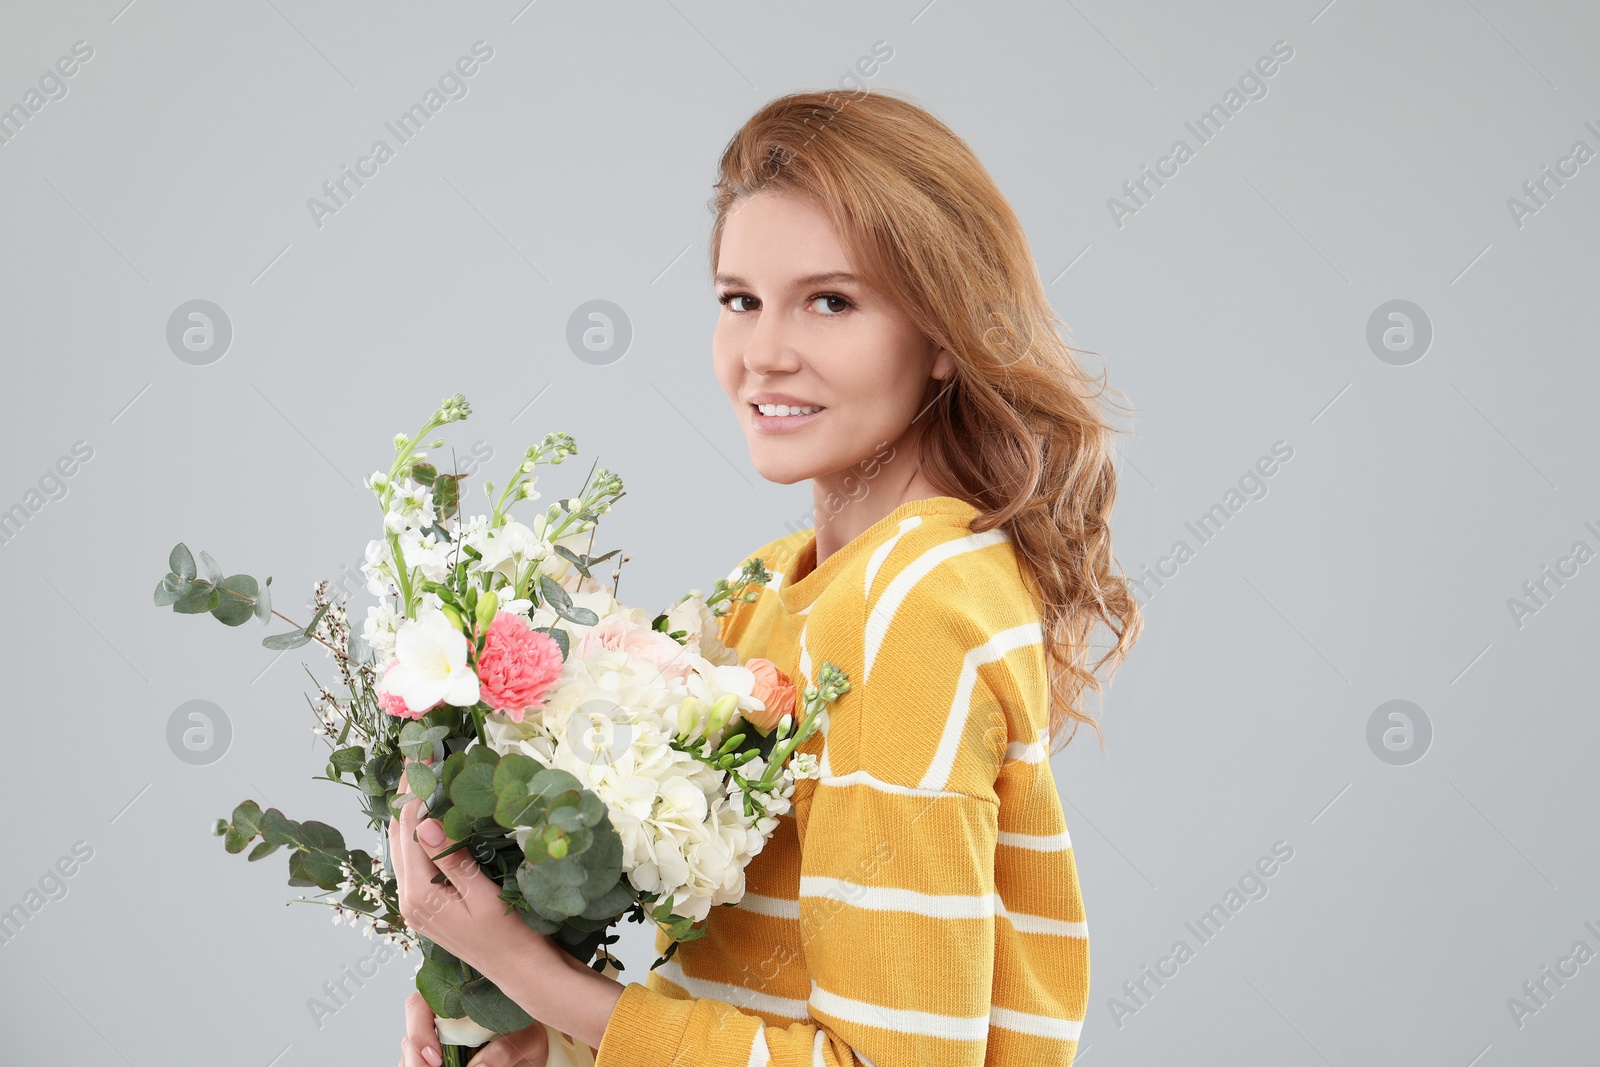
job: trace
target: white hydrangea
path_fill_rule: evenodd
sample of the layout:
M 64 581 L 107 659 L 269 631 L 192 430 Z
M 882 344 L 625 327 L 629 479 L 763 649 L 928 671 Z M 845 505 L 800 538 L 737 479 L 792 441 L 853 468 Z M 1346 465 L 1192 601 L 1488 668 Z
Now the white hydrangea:
M 788 802 L 780 798 L 755 819 L 744 814 L 743 793 L 730 776 L 671 746 L 678 704 L 689 694 L 685 687 L 668 681 L 650 661 L 612 649 L 569 659 L 543 710 L 516 725 L 492 715 L 485 728 L 490 747 L 503 754 L 515 751 L 572 774 L 605 803 L 623 846 L 623 868 L 634 888 L 672 898 L 674 915 L 702 921 L 717 904 L 738 902 L 745 892 L 744 869 L 769 838 Z M 515 831 L 518 844 L 524 843 L 528 830 Z

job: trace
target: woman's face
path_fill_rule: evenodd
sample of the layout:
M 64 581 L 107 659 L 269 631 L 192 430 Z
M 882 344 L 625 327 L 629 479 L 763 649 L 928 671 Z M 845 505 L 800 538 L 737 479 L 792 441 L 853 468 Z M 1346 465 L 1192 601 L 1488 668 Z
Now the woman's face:
M 731 210 L 722 232 L 715 288 L 721 309 L 712 343 L 715 370 L 745 433 L 752 463 L 764 478 L 782 484 L 843 474 L 886 444 L 901 446 L 924 403 L 930 377 L 945 378 L 955 369 L 950 354 L 939 349 L 898 309 L 856 277 L 829 217 L 808 198 L 789 193 L 761 192 L 740 200 Z M 770 400 L 793 408 L 822 409 L 811 414 L 763 415 L 756 405 Z

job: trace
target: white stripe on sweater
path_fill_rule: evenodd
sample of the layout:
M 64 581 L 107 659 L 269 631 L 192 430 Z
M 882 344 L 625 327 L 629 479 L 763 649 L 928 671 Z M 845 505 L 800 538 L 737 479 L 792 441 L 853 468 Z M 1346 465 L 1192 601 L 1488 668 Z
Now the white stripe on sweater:
M 988 1015 L 974 1017 L 952 1016 L 929 1012 L 884 1007 L 870 1002 L 845 997 L 822 988 L 813 979 L 809 1003 L 812 1008 L 846 1021 L 900 1032 L 953 1040 L 981 1040 L 986 1037 L 990 1020 Z
M 997 838 L 998 844 L 1045 852 L 1062 851 L 1072 848 L 1069 831 L 1065 831 L 1052 835 L 1037 835 L 1009 832 L 999 832 Z
M 863 657 L 862 684 L 867 682 L 873 662 L 899 607 L 916 584 L 938 564 L 963 553 L 979 550 L 1008 539 L 1003 528 L 997 527 L 985 532 L 948 540 L 925 551 L 896 575 L 873 607 L 867 619 Z
M 1079 1039 L 1083 1020 L 1072 1020 L 1023 1012 L 996 1006 L 991 1008 L 990 1023 L 994 1026 L 1038 1037 L 1075 1041 Z
M 827 898 L 871 910 L 906 912 L 937 920 L 1004 918 L 1020 933 L 1087 938 L 1086 924 L 1008 910 L 997 893 L 981 895 L 931 894 L 909 889 L 866 885 L 836 878 L 806 875 L 800 878 L 799 893 L 801 897 Z
M 970 650 L 965 655 L 958 679 L 955 695 L 937 749 L 919 784 L 925 788 L 942 788 L 948 785 L 971 711 L 971 696 L 978 679 L 978 669 L 982 665 L 999 660 L 1013 650 L 1041 643 L 1043 639 L 1041 623 L 1036 620 L 997 633 L 985 643 Z M 1008 746 L 1007 755 L 1011 755 L 1012 746 Z
M 807 1005 L 805 1001 L 766 994 L 735 984 L 688 976 L 682 970 L 676 960 L 670 960 L 655 969 L 656 973 L 668 981 L 681 987 L 693 997 L 717 999 L 742 1009 L 748 1008 L 799 1020 L 807 1018 Z
M 958 792 L 910 787 L 884 781 L 872 775 L 865 769 L 859 769 L 844 775 L 834 775 L 822 776 L 817 779 L 819 786 L 848 787 L 854 785 L 866 785 L 878 791 L 890 794 L 942 798 L 974 800 L 979 799 L 968 794 Z
M 747 1067 L 767 1067 L 771 1058 L 770 1050 L 765 1037 L 765 1026 L 763 1025 L 756 1030 Z
M 863 593 L 869 603 L 871 602 L 871 591 L 876 576 L 882 565 L 904 534 L 922 523 L 922 516 L 914 515 L 901 520 L 897 532 L 881 544 L 871 555 L 866 566 Z
M 746 892 L 737 903 L 740 909 L 771 917 L 799 920 L 798 900 L 777 897 Z

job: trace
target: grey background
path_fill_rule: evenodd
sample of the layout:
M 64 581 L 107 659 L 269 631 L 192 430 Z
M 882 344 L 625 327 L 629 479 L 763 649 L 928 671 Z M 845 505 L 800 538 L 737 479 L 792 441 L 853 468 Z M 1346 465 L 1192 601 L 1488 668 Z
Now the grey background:
M 582 455 L 540 483 L 547 500 L 571 491 L 596 457 L 630 487 L 602 534 L 631 554 L 620 592 L 643 606 L 712 580 L 810 511 L 809 486 L 763 483 L 711 371 L 706 197 L 725 140 L 766 99 L 797 88 L 831 88 L 881 40 L 894 54 L 865 84 L 908 90 L 971 142 L 1021 216 L 1056 308 L 1138 411 L 1124 442 L 1114 544 L 1130 574 L 1155 562 L 1279 440 L 1294 457 L 1148 600 L 1148 630 L 1102 706 L 1108 750 L 1085 731 L 1053 764 L 1076 847 L 1091 933 L 1093 988 L 1079 1059 L 1086 1063 L 1567 1064 L 1596 1045 L 1600 962 L 1589 962 L 1519 1027 L 1506 1002 L 1581 941 L 1600 952 L 1595 776 L 1597 563 L 1587 563 L 1519 627 L 1507 603 L 1580 540 L 1600 550 L 1592 317 L 1600 162 L 1588 163 L 1519 227 L 1506 202 L 1581 139 L 1598 150 L 1600 8 L 1481 0 L 1397 4 L 832 3 L 772 6 L 710 2 L 406 4 L 141 0 L 35 5 L 8 0 L 0 19 L 0 106 L 10 107 L 79 39 L 95 54 L 0 152 L 0 258 L 7 450 L 0 509 L 18 503 L 78 440 L 94 454 L 1 550 L 9 753 L 0 909 L 19 902 L 79 840 L 94 855 L 0 952 L 2 1061 L 113 1065 L 393 1063 L 414 962 L 391 962 L 319 1028 L 306 1002 L 375 947 L 287 888 L 280 858 L 254 866 L 224 852 L 208 825 L 247 795 L 365 836 L 341 791 L 323 782 L 296 654 L 275 661 L 244 631 L 153 610 L 149 596 L 175 540 L 211 551 L 226 569 L 272 574 L 285 611 L 359 559 L 378 512 L 357 484 L 446 392 L 465 391 L 476 411 L 450 440 L 490 454 L 490 478 L 551 428 L 576 434 Z M 305 204 L 480 39 L 495 55 L 320 228 Z M 1295 53 L 1208 144 L 1119 228 L 1106 203 L 1159 157 L 1279 39 Z M 216 302 L 232 322 L 232 347 L 209 366 L 181 362 L 165 343 L 168 316 L 195 298 Z M 1368 317 L 1396 298 L 1421 306 L 1435 334 L 1423 359 L 1396 367 L 1367 346 Z M 1397 767 L 1368 747 L 1368 718 L 1390 699 L 1414 701 L 1433 726 L 1425 758 Z M 634 334 L 623 358 L 596 366 L 568 349 L 568 316 L 594 298 L 621 306 Z M 168 717 L 191 699 L 223 708 L 233 735 L 223 759 L 194 766 L 168 750 Z M 1281 840 L 1294 854 L 1207 945 L 1186 930 Z M 1182 938 L 1196 955 L 1120 1019 L 1111 1000 Z M 653 953 L 634 927 L 624 957 L 640 980 Z

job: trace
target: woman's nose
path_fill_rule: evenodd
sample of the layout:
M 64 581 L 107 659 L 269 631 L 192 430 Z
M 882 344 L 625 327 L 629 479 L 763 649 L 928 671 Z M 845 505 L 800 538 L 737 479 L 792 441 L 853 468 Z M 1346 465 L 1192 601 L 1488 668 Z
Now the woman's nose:
M 748 337 L 744 352 L 744 364 L 750 371 L 760 374 L 778 373 L 799 369 L 800 359 L 786 324 L 779 314 L 760 314 L 753 329 Z

